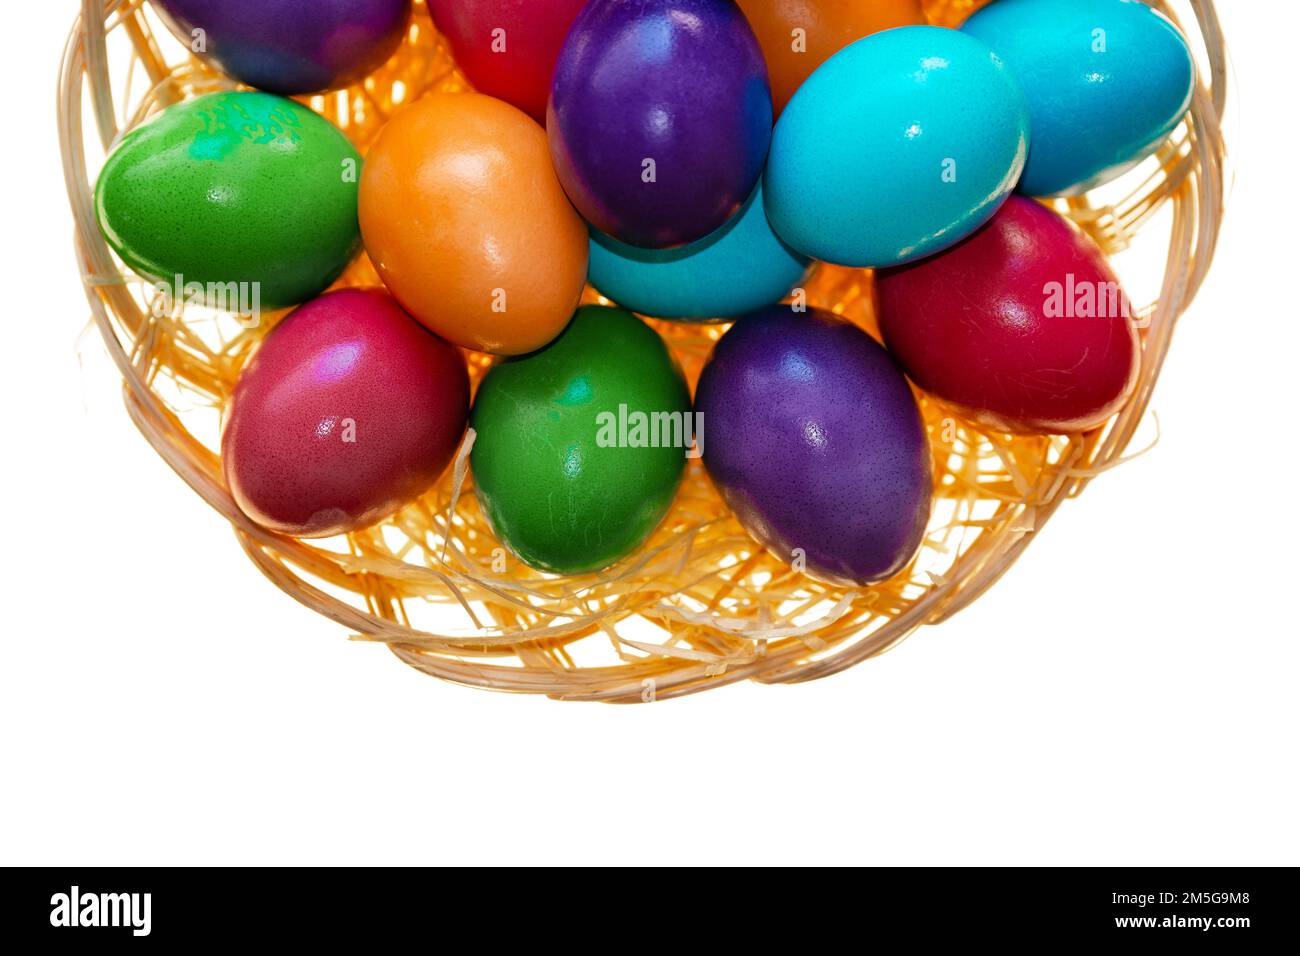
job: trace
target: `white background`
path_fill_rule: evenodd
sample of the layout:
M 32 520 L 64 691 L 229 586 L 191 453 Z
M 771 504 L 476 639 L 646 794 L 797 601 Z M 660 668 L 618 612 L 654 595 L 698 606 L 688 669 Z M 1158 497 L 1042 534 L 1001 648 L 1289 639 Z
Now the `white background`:
M 993 591 L 944 627 L 922 630 L 896 651 L 832 679 L 791 687 L 739 686 L 657 706 L 609 707 L 485 693 L 443 684 L 404 667 L 379 646 L 358 644 L 280 593 L 247 563 L 229 530 L 158 460 L 126 419 L 109 362 L 86 325 L 55 138 L 54 79 L 74 2 L 29 3 L 0 35 L 6 101 L 3 171 L 2 459 L 3 643 L 0 647 L 0 862 L 10 864 L 531 863 L 1300 864 L 1297 824 L 1297 477 L 1297 181 L 1296 5 L 1234 0 L 1219 3 L 1239 76 L 1235 194 L 1214 275 L 1181 326 L 1154 402 L 1164 433 L 1156 450 L 1099 480 L 1055 517 L 1023 559 Z

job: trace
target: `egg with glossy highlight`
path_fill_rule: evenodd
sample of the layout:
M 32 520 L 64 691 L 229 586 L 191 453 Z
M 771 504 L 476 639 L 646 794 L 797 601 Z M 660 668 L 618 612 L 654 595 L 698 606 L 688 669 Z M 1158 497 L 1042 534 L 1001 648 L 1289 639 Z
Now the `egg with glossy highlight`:
M 504 360 L 491 368 L 477 389 L 471 421 L 477 437 L 470 457 L 476 495 L 501 542 L 528 565 L 550 572 L 575 574 L 603 569 L 640 546 L 665 517 L 682 476 L 692 429 L 690 393 L 681 371 L 658 334 L 638 318 L 619 308 L 583 306 L 557 340 L 532 354 Z
M 293 536 L 318 537 L 354 531 L 381 520 L 430 489 L 450 461 L 465 429 L 469 400 L 468 376 L 462 353 L 423 328 L 380 290 L 346 289 L 325 294 L 296 309 L 269 333 L 240 375 L 226 414 L 221 445 L 224 474 L 236 503 L 250 518 L 269 529 Z
M 212 93 L 170 106 L 148 122 L 125 135 L 106 161 L 96 184 L 95 208 L 104 238 L 133 271 L 170 289 L 195 283 L 213 291 L 237 286 L 239 301 L 270 309 L 297 304 L 321 292 L 339 276 L 359 247 L 356 194 L 361 157 L 337 127 L 297 102 L 267 93 L 242 91 Z
M 916 384 L 961 409 L 972 419 L 995 429 L 1030 432 L 1078 432 L 1100 425 L 1123 406 L 1136 382 L 1141 349 L 1129 301 L 1101 251 L 1091 239 L 1057 213 L 1028 198 L 1013 195 L 986 226 L 960 244 L 927 260 L 876 274 L 877 316 L 886 345 Z
M 509 356 L 533 351 L 553 339 L 571 318 L 587 279 L 588 231 L 567 198 L 551 166 L 545 132 L 521 110 L 491 96 L 467 93 L 431 93 L 393 114 L 369 150 L 360 183 L 359 218 L 366 250 L 388 289 L 409 312 L 437 334 L 462 347 Z
M 735 216 L 708 237 L 686 246 L 663 250 L 649 250 L 631 246 L 593 230 L 590 251 L 589 281 L 604 295 L 627 308 L 652 317 L 706 321 L 731 318 L 783 299 L 802 279 L 810 261 L 788 247 L 773 233 L 763 207 L 761 183 Z
M 763 168 L 771 135 L 772 105 L 762 52 L 747 21 L 733 0 L 591 0 L 575 20 L 556 64 L 546 124 L 554 164 L 564 188 L 584 218 L 601 231 L 631 245 L 662 249 L 699 240 L 723 225 L 750 195 Z
M 986 43 L 1018 78 L 1028 97 L 1033 140 L 1019 191 L 1034 196 L 1076 195 L 1117 178 L 1160 147 L 1185 116 L 1192 100 L 1196 69 L 1186 38 L 1163 14 L 1136 0 L 999 0 L 969 17 L 961 31 Z
M 776 125 L 764 183 L 768 216 L 779 237 L 803 254 L 839 265 L 883 267 L 917 259 L 952 245 L 987 220 L 1017 184 L 1029 146 L 1029 110 L 1019 83 L 987 46 L 957 31 L 927 26 L 907 26 L 872 35 L 839 51 L 818 68 L 795 94 Z
M 829 312 L 774 306 L 741 318 L 719 341 L 698 382 L 695 407 L 704 427 L 703 458 L 712 480 L 748 532 L 777 556 L 818 579 L 836 584 L 861 585 L 892 577 L 911 561 L 921 542 L 930 511 L 932 482 L 929 446 L 913 392 L 887 352 L 864 331 Z

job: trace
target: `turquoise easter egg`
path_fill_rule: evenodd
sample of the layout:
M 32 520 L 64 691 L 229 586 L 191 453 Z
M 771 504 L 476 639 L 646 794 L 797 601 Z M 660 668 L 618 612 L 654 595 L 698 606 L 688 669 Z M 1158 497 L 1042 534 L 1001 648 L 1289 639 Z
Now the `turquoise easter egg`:
M 761 182 L 738 213 L 720 228 L 697 242 L 671 249 L 648 249 L 631 246 L 592 228 L 588 279 L 602 294 L 628 309 L 657 318 L 706 320 L 731 318 L 779 301 L 803 278 L 810 261 L 784 244 L 773 231 L 765 214 Z
M 853 267 L 898 265 L 948 248 L 991 218 L 1019 179 L 1029 145 L 1029 110 L 1020 85 L 998 57 L 983 43 L 953 29 L 912 25 L 869 36 L 837 52 L 814 72 L 788 103 L 774 131 L 764 185 L 767 214 L 776 233 L 794 249 L 818 259 Z
M 1032 143 L 1020 190 L 1032 196 L 1076 195 L 1116 178 L 1156 150 L 1180 122 L 1190 106 L 1196 70 L 1185 38 L 1166 17 L 1137 0 L 1000 0 L 971 16 L 961 30 L 991 47 L 1021 82 L 1029 102 Z
M 360 244 L 357 199 L 361 157 L 341 131 L 324 118 L 295 101 L 259 91 L 214 92 L 171 106 L 122 138 L 99 174 L 95 196 L 97 217 L 105 239 L 132 270 L 155 283 L 230 312 L 289 306 L 307 300 L 328 287 L 346 267 Z

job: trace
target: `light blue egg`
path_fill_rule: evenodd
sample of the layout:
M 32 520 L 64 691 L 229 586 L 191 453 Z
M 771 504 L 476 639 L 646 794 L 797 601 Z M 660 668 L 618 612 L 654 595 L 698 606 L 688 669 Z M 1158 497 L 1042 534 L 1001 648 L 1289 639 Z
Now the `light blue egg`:
M 774 233 L 765 216 L 761 182 L 739 212 L 713 233 L 687 246 L 670 249 L 646 249 L 628 245 L 592 228 L 588 280 L 604 295 L 625 308 L 654 317 L 674 319 L 725 320 L 779 301 L 802 279 L 810 261 L 789 248 Z
M 1138 0 L 1000 0 L 974 14 L 961 29 L 990 46 L 1020 80 L 1030 104 L 1032 143 L 1020 190 L 1030 196 L 1076 195 L 1115 178 L 1155 151 L 1182 119 L 1192 102 L 1195 68 L 1185 39 L 1170 21 Z
M 775 230 L 790 246 L 812 257 L 847 266 L 892 266 L 932 254 L 956 243 L 989 219 L 1018 182 L 1028 148 L 1028 106 L 1017 81 L 986 45 L 958 31 L 928 26 L 908 26 L 868 36 L 839 51 L 816 70 L 790 100 L 775 128 L 765 176 L 766 210 Z

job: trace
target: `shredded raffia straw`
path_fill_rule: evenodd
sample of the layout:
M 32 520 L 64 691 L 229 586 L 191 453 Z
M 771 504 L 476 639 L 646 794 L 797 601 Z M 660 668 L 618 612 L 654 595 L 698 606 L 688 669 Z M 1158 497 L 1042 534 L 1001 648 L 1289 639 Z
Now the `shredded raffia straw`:
M 909 570 L 878 586 L 849 590 L 814 582 L 755 546 L 727 509 L 694 459 L 668 519 L 640 550 L 604 573 L 561 578 L 532 571 L 502 550 L 475 498 L 463 454 L 435 489 L 381 525 L 337 540 L 299 541 L 262 530 L 239 513 L 224 484 L 217 454 L 218 416 L 247 357 L 280 314 L 266 316 L 256 330 L 197 308 L 156 318 L 151 288 L 124 273 L 100 236 L 93 212 L 91 182 L 103 156 L 121 134 L 172 102 L 233 85 L 175 45 L 138 0 L 84 0 L 64 53 L 59 92 L 61 146 L 85 290 L 94 321 L 123 377 L 126 408 L 144 436 L 180 476 L 232 526 L 252 562 L 285 592 L 366 640 L 384 642 L 402 661 L 431 675 L 468 685 L 572 699 L 632 702 L 670 698 L 741 680 L 796 682 L 827 676 L 889 649 L 918 626 L 942 621 L 978 597 L 1006 571 L 1064 500 L 1081 492 L 1091 478 L 1119 462 L 1144 415 L 1177 319 L 1197 292 L 1213 257 L 1224 197 L 1224 144 L 1219 130 L 1227 85 L 1224 46 L 1211 0 L 1183 0 L 1196 18 L 1180 25 L 1201 47 L 1202 77 L 1189 118 L 1160 153 L 1122 181 L 1132 189 L 1103 205 L 1094 195 L 1056 204 L 1113 254 L 1161 215 L 1169 230 L 1167 265 L 1157 301 L 1146 308 L 1140 385 L 1130 403 L 1103 429 L 1071 436 L 1013 436 L 987 433 L 925 396 L 919 396 L 935 458 L 935 509 L 923 549 Z M 363 152 L 392 109 L 431 89 L 466 89 L 420 2 L 406 43 L 392 60 L 358 87 L 302 100 L 338 124 Z M 821 266 L 805 284 L 809 303 L 831 309 L 874 332 L 871 272 Z M 693 381 L 724 326 L 655 322 Z M 928 0 L 932 22 L 952 26 L 980 3 L 976 0 Z M 338 285 L 376 285 L 379 280 L 363 254 Z M 470 373 L 477 382 L 489 360 L 473 354 Z M 1152 5 L 1174 17 L 1170 3 L 1152 0 Z M 98 135 L 88 158 L 84 133 Z

